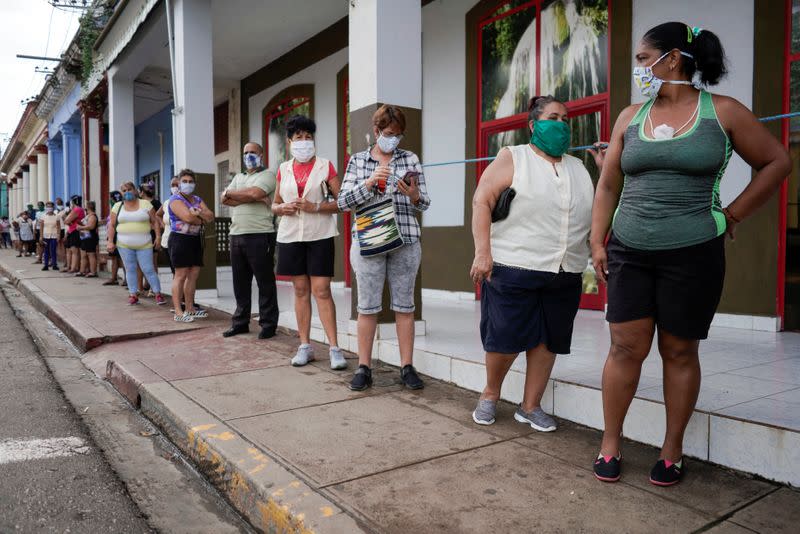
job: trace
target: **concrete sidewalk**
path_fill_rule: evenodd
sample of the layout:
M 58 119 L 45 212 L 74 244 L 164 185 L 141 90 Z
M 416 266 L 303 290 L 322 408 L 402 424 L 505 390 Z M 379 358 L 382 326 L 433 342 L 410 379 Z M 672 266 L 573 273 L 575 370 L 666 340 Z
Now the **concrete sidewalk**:
M 0 268 L 48 317 L 58 316 L 62 330 L 85 349 L 84 364 L 108 379 L 189 456 L 198 467 L 256 527 L 269 532 L 693 532 L 791 532 L 800 520 L 800 494 L 794 490 L 690 459 L 686 479 L 675 488 L 656 488 L 646 480 L 658 450 L 627 441 L 623 481 L 612 486 L 595 481 L 590 468 L 599 443 L 599 433 L 564 421 L 556 433 L 542 435 L 512 420 L 513 405 L 501 403 L 496 425 L 479 428 L 470 418 L 478 394 L 429 378 L 425 389 L 416 393 L 402 389 L 397 368 L 381 365 L 375 369 L 375 388 L 363 394 L 345 388 L 355 363 L 349 353 L 351 370 L 343 373 L 328 369 L 326 346 L 315 345 L 320 361 L 299 370 L 288 363 L 298 340 L 287 331 L 268 341 L 257 341 L 255 324 L 248 335 L 222 339 L 228 320 L 223 314 L 187 326 L 173 323 L 169 312 L 148 302 L 133 310 L 125 305 L 125 292 L 118 287 L 102 288 L 100 282 L 38 272 L 28 261 L 0 251 Z M 742 455 L 759 453 L 742 444 Z

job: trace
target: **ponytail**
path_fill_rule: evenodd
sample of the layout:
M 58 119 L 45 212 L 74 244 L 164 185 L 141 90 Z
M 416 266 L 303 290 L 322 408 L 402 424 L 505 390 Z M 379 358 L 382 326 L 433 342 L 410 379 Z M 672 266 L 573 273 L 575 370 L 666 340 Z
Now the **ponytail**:
M 643 37 L 643 41 L 664 54 L 676 49 L 691 55 L 692 59 L 682 55 L 682 71 L 691 80 L 697 72 L 701 82 L 706 85 L 716 85 L 727 74 L 726 57 L 721 43 L 717 35 L 710 31 L 696 27 L 692 28 L 681 22 L 668 22 L 657 26 L 649 30 Z

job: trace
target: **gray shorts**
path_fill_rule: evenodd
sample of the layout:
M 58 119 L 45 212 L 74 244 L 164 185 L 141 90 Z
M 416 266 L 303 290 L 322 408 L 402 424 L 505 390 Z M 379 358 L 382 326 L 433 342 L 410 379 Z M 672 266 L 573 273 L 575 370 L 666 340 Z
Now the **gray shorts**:
M 351 246 L 350 257 L 352 267 L 356 275 L 358 298 L 358 312 L 362 314 L 378 314 L 382 309 L 382 296 L 385 279 L 388 277 L 392 311 L 404 313 L 410 313 L 415 311 L 414 295 L 415 282 L 421 259 L 421 246 L 419 242 L 405 245 L 400 248 L 385 254 L 367 257 L 361 257 L 357 239 L 354 238 Z

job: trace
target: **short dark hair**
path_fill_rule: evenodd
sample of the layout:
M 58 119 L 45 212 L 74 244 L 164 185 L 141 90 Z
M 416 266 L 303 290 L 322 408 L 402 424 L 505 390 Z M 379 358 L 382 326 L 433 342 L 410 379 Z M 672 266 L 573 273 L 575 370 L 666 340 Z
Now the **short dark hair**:
M 187 176 L 191 177 L 196 183 L 196 177 L 195 172 L 190 169 L 186 168 L 179 171 L 177 178 L 180 180 L 183 176 Z
M 95 201 L 87 201 L 87 208 L 92 211 L 96 211 L 96 205 Z
M 81 205 L 82 207 L 82 197 L 79 195 L 73 195 L 71 198 L 71 202 L 75 205 L 80 207 Z
M 564 104 L 551 95 L 546 95 L 544 96 L 535 96 L 530 99 L 528 106 L 528 120 L 538 120 L 541 116 L 546 106 L 551 103 L 555 102 L 560 104 Z
M 697 71 L 700 76 L 700 81 L 707 85 L 716 85 L 727 73 L 726 57 L 721 43 L 717 35 L 710 31 L 699 28 L 692 28 L 681 22 L 667 22 L 650 29 L 643 37 L 643 42 L 664 54 L 676 49 L 692 55 L 693 59 L 682 55 L 682 72 L 691 80 Z
M 288 139 L 291 139 L 296 133 L 305 132 L 314 136 L 317 128 L 315 123 L 311 118 L 301 115 L 294 115 L 287 120 L 286 125 L 286 134 Z

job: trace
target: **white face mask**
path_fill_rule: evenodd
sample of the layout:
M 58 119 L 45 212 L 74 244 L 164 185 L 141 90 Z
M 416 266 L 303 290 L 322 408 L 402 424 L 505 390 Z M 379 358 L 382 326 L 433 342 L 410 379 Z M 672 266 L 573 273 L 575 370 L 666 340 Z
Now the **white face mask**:
M 692 85 L 692 82 L 684 80 L 664 80 L 657 77 L 653 72 L 652 68 L 671 52 L 671 51 L 661 56 L 649 66 L 642 67 L 638 66 L 633 69 L 633 79 L 643 96 L 647 98 L 656 98 L 661 88 L 664 83 L 682 85 Z M 693 55 L 680 51 L 681 54 L 691 59 L 694 59 Z
M 380 149 L 383 153 L 388 154 L 393 153 L 399 144 L 401 139 L 401 136 L 385 136 L 381 133 L 377 140 L 377 143 Z
M 195 189 L 195 184 L 193 183 L 189 183 L 181 182 L 179 186 L 180 192 L 185 195 L 192 194 Z
M 172 195 L 178 194 L 179 192 L 179 187 L 177 186 L 172 186 L 170 189 Z
M 293 142 L 292 140 L 290 148 L 292 155 L 298 162 L 305 163 L 315 156 L 315 145 L 313 140 L 298 140 Z

